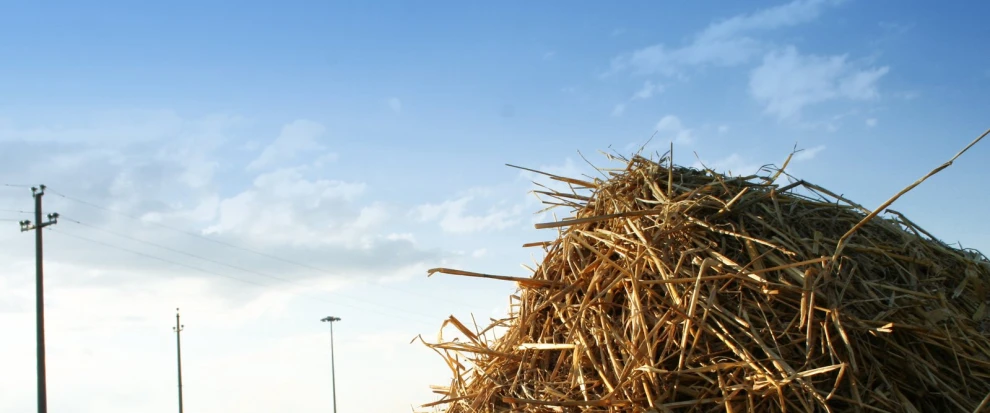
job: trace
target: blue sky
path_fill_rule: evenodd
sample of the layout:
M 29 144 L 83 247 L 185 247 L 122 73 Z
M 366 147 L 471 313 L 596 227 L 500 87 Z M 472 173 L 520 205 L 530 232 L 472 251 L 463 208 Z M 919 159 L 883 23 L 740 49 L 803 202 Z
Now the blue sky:
M 249 412 L 291 406 L 293 411 L 322 411 L 329 403 L 325 326 L 315 321 L 330 313 L 344 317 L 339 329 L 338 389 L 342 408 L 389 412 L 432 400 L 428 387 L 449 377 L 438 356 L 409 340 L 419 333 L 431 339 L 447 315 L 484 318 L 503 314 L 512 285 L 442 276 L 426 278 L 425 269 L 439 266 L 523 276 L 521 265 L 541 258 L 537 251 L 518 248 L 522 243 L 550 239 L 555 234 L 533 230 L 539 205 L 527 194 L 532 176 L 504 166 L 508 163 L 569 174 L 590 172 L 578 151 L 599 166 L 608 166 L 596 150 L 629 153 L 655 134 L 649 150 L 665 151 L 673 142 L 676 162 L 743 173 L 769 163 L 780 165 L 795 145 L 804 149 L 789 171 L 873 207 L 946 160 L 989 126 L 990 58 L 982 44 L 990 32 L 980 19 L 990 7 L 976 2 L 798 1 L 565 3 L 357 2 L 211 3 L 0 4 L 0 184 L 47 184 L 46 206 L 68 218 L 46 235 L 51 403 L 77 411 L 170 411 L 173 402 L 171 321 L 176 306 L 188 317 L 187 406 Z M 977 220 L 990 198 L 982 188 L 990 146 L 978 146 L 953 165 L 893 205 L 944 240 L 987 250 L 990 225 Z M 0 279 L 0 318 L 7 331 L 25 331 L 1 346 L 0 410 L 27 409 L 33 402 L 33 299 L 32 244 L 13 228 L 0 236 L 0 255 L 9 264 Z M 23 219 L 32 199 L 25 188 L 0 186 L 0 219 Z M 289 263 L 230 248 L 173 229 L 278 256 Z M 396 390 L 368 405 L 359 399 L 385 383 Z

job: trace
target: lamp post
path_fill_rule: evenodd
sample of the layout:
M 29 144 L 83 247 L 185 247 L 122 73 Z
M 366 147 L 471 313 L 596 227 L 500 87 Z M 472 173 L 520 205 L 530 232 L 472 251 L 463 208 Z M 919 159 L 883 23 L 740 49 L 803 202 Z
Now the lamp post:
M 323 322 L 330 322 L 331 352 L 331 362 L 333 401 L 333 413 L 337 413 L 336 404 L 335 379 L 334 355 L 333 344 L 333 323 L 337 322 L 342 320 L 338 317 L 329 316 L 320 320 Z

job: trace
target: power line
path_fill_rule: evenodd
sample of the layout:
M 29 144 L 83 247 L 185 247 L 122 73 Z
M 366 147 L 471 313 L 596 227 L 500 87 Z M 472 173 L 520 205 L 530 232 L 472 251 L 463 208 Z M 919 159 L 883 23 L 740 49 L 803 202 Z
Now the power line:
M 90 202 L 86 201 L 63 194 L 53 190 L 49 189 L 49 192 L 69 200 L 90 206 L 91 207 L 110 212 L 138 221 L 143 223 L 147 223 L 195 237 L 232 248 L 241 250 L 291 264 L 326 273 L 329 273 L 329 271 L 303 263 L 293 261 L 259 251 L 243 247 L 204 236 L 191 231 L 173 227 L 157 222 L 148 222 L 132 215 L 128 214 Z
M 247 272 L 285 282 L 294 282 L 294 281 L 248 269 L 189 253 L 159 244 L 143 240 L 120 233 L 84 223 L 74 219 L 62 217 L 62 219 L 76 224 L 124 238 L 163 249 L 172 252 L 190 257 L 200 259 L 215 264 L 241 271 Z
M 304 263 L 287 259 L 252 249 L 204 236 L 195 232 L 171 226 L 157 222 L 151 222 L 143 220 L 141 218 L 91 202 L 69 196 L 49 188 L 48 191 L 53 194 L 68 200 L 83 204 L 101 210 L 120 215 L 139 222 L 147 224 L 149 223 L 162 228 L 181 233 L 231 248 L 247 252 L 279 261 L 285 263 L 308 269 L 330 275 L 338 275 L 330 271 Z M 418 293 L 417 295 L 424 296 L 428 296 L 428 298 L 471 307 L 473 304 L 466 303 L 452 300 L 448 297 Z M 379 287 L 403 293 L 411 293 L 410 291 L 394 287 L 384 284 L 380 284 Z
M 276 286 L 260 283 L 237 277 L 208 270 L 176 261 L 167 259 L 114 245 L 90 238 L 52 229 L 54 231 L 66 236 L 93 243 L 109 248 L 115 249 L 178 266 L 212 275 L 223 277 L 264 288 L 276 287 Z M 426 317 L 430 317 L 424 314 L 397 309 L 394 310 L 401 312 L 398 314 L 387 313 L 374 309 L 370 310 L 383 315 L 396 316 L 402 317 L 405 314 L 414 314 Z M 313 296 L 296 292 L 289 292 L 289 294 L 298 295 L 318 301 L 322 303 L 339 304 L 328 300 Z M 344 296 L 344 298 L 361 302 L 354 298 Z M 345 305 L 354 308 L 357 306 L 344 304 Z M 386 307 L 381 305 L 375 304 L 380 307 Z
M 101 245 L 105 247 L 119 250 L 152 259 L 194 270 L 210 274 L 227 278 L 261 287 L 269 287 L 269 285 L 259 283 L 203 269 L 198 267 L 192 266 L 175 261 L 163 258 L 106 243 L 101 241 L 90 238 L 72 234 L 62 231 L 53 229 L 53 231 L 60 233 L 62 235 Z
M 212 271 L 172 260 L 114 245 L 87 237 L 71 234 L 63 231 L 52 229 L 62 235 L 97 244 L 108 248 L 120 250 L 151 259 L 212 275 L 218 276 L 264 288 L 271 288 L 276 286 L 251 281 L 246 279 Z M 433 318 L 424 314 L 401 309 L 391 308 L 398 313 L 387 313 L 372 307 L 365 306 L 365 309 L 384 315 L 390 316 L 403 317 L 414 314 L 423 317 Z M 290 294 L 301 296 L 315 300 L 325 304 L 341 304 L 313 296 L 296 292 L 287 292 Z M 333 293 L 339 295 L 344 298 L 361 303 L 365 303 L 360 300 L 337 293 Z M 352 308 L 360 308 L 355 305 L 342 304 Z M 379 304 L 372 305 L 387 308 L 389 307 Z M 156 245 L 151 243 L 147 244 Z
M 0 212 L 17 213 L 26 214 L 30 214 L 33 212 L 23 210 L 7 209 L 0 209 Z
M 77 220 L 61 216 L 60 219 L 67 221 L 89 228 L 104 232 L 133 241 L 163 249 L 175 253 L 198 259 L 237 270 L 273 279 L 278 281 L 295 284 L 307 288 L 314 288 L 310 286 L 301 285 L 298 281 L 285 278 L 234 265 L 226 263 L 159 244 L 134 237 L 114 231 L 81 222 Z M 339 292 L 325 291 L 326 293 L 335 295 L 353 301 L 361 302 L 363 301 Z M 395 311 L 407 311 L 398 308 L 377 304 L 375 305 Z M 427 316 L 424 314 L 418 314 L 422 316 Z
M 31 188 L 32 186 L 33 185 L 15 184 L 11 184 L 7 183 L 2 185 L 6 187 L 23 188 Z

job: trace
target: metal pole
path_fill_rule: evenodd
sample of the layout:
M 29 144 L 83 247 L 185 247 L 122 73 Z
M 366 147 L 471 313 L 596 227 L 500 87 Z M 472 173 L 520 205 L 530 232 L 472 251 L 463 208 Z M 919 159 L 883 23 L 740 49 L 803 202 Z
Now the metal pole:
M 41 192 L 34 192 L 35 206 L 36 262 L 36 318 L 37 352 L 37 363 L 38 413 L 47 413 L 46 365 L 45 350 L 44 317 L 43 274 L 43 249 L 42 198 L 45 186 L 41 186 Z
M 333 406 L 333 413 L 337 413 L 336 401 L 335 378 L 335 373 L 333 335 L 333 322 L 330 323 L 331 343 L 331 358 L 332 380 L 332 384 Z
M 183 330 L 184 326 L 180 324 L 179 310 L 177 307 L 176 322 L 176 327 L 172 328 L 176 332 L 177 346 L 178 379 L 178 399 L 179 413 L 183 412 L 182 380 L 181 361 L 181 331 Z
M 330 322 L 330 334 L 331 338 L 330 342 L 331 346 L 331 370 L 332 374 L 333 408 L 333 413 L 337 413 L 336 402 L 335 379 L 334 351 L 333 334 L 333 323 L 341 320 L 339 317 L 329 316 L 320 320 L 323 322 Z

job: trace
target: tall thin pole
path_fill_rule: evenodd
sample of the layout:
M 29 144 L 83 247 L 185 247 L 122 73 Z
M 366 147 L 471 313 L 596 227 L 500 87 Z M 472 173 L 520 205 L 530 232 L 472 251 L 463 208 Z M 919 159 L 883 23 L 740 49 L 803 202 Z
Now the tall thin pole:
M 176 322 L 176 326 L 172 329 L 176 332 L 177 348 L 178 379 L 178 399 L 179 413 L 183 413 L 182 381 L 181 356 L 181 332 L 185 326 L 180 324 L 180 319 L 179 310 L 177 307 Z
M 330 316 L 320 320 L 322 321 L 330 323 L 330 336 L 331 358 L 332 387 L 333 403 L 333 413 L 337 413 L 336 401 L 335 380 L 334 350 L 333 335 L 333 323 L 342 320 L 338 317 Z
M 333 328 L 333 322 L 330 323 L 331 349 L 331 361 L 332 383 L 333 407 L 333 413 L 337 413 L 336 399 L 335 380 L 335 372 L 334 351 Z
M 47 413 L 46 362 L 45 334 L 44 327 L 43 260 L 43 234 L 41 225 L 35 225 L 36 269 L 36 325 L 37 347 L 37 365 L 38 409 L 39 413 Z M 42 202 L 43 190 L 34 194 L 35 206 L 35 222 L 40 223 L 42 219 Z
M 44 294 L 43 271 L 43 228 L 57 223 L 58 213 L 48 214 L 48 222 L 42 222 L 42 198 L 46 186 L 40 184 L 40 188 L 31 187 L 35 203 L 35 220 L 33 226 L 31 221 L 20 221 L 21 232 L 35 230 L 36 264 L 36 326 L 37 348 L 37 401 L 39 413 L 47 413 L 46 363 L 45 350 L 44 319 Z

